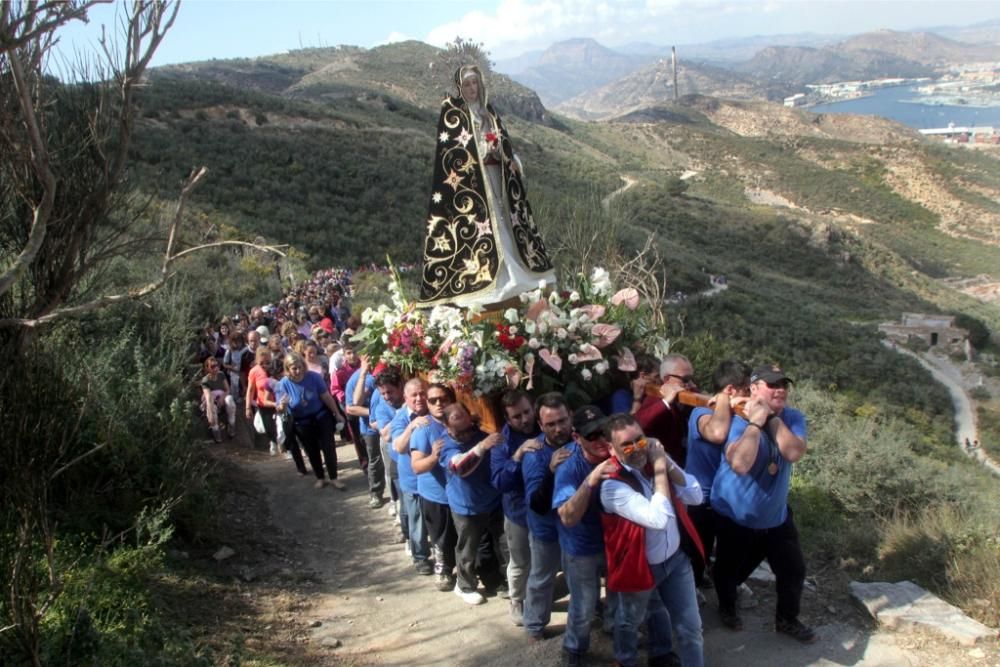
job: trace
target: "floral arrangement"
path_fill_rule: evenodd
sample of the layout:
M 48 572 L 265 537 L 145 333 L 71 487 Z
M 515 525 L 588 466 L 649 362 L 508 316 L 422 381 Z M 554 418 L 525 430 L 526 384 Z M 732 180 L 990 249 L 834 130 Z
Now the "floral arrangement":
M 579 273 L 567 291 L 547 290 L 545 285 L 521 295 L 519 306 L 498 314 L 483 314 L 480 309 L 442 306 L 422 310 L 404 298 L 397 275 L 391 284 L 392 303 L 362 313 L 363 329 L 356 338 L 362 343 L 362 352 L 389 365 L 400 367 L 405 374 L 427 373 L 432 380 L 450 382 L 455 388 L 483 395 L 519 386 L 537 392 L 560 390 L 574 403 L 591 401 L 612 393 L 614 373 L 636 370 L 635 353 L 643 349 L 661 356 L 670 346 L 650 325 L 649 308 L 634 288 L 616 289 L 606 269 L 596 267 L 589 276 Z

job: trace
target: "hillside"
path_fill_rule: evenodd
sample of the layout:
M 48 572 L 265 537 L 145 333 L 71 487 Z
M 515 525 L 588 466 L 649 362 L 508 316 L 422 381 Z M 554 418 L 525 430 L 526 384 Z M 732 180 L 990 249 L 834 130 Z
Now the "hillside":
M 609 84 L 574 97 L 558 105 L 555 110 L 577 118 L 593 120 L 612 118 L 631 111 L 669 101 L 673 98 L 672 74 L 668 60 L 646 66 Z M 765 99 L 780 100 L 792 90 L 787 84 L 767 81 L 753 76 L 739 74 L 726 69 L 683 60 L 678 65 L 678 90 L 680 95 L 702 95 L 738 99 Z
M 853 54 L 876 51 L 914 62 L 937 66 L 975 62 L 1000 61 L 1000 45 L 986 45 L 970 44 L 953 40 L 930 32 L 903 32 L 888 30 L 881 30 L 854 36 L 829 48 Z
M 654 60 L 656 56 L 644 55 L 627 55 L 608 49 L 592 39 L 572 39 L 553 44 L 539 55 L 536 63 L 511 75 L 512 79 L 538 92 L 546 105 L 553 106 L 588 90 L 618 79 Z
M 891 77 L 921 77 L 933 75 L 934 71 L 924 64 L 873 48 L 866 49 L 856 48 L 848 50 L 831 47 L 821 48 L 770 46 L 758 52 L 748 61 L 733 65 L 734 70 L 763 78 L 800 86 L 807 84 L 828 83 L 853 80 L 866 80 Z

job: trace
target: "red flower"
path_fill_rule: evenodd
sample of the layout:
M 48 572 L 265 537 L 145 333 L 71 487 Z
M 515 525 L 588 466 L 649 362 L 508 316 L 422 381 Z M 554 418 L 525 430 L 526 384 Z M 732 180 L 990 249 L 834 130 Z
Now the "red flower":
M 526 343 L 525 337 L 517 335 L 513 337 L 510 333 L 510 329 L 509 325 L 501 324 L 497 324 L 498 338 L 502 346 L 510 352 L 514 352 Z
M 490 144 L 496 144 L 498 140 L 497 134 L 493 132 L 486 132 L 485 137 L 486 141 Z

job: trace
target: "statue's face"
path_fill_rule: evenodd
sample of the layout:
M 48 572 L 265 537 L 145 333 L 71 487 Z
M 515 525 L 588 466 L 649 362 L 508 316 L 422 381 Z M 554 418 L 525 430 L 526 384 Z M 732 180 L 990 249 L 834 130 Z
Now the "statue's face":
M 474 102 L 479 100 L 479 81 L 478 76 L 472 75 L 463 79 L 461 90 L 462 91 L 462 95 L 466 102 Z

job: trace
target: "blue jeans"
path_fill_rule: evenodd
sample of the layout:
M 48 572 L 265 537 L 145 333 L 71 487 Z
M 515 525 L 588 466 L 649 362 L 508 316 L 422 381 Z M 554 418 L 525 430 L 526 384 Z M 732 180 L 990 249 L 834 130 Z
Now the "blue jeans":
M 586 556 L 576 556 L 563 552 L 563 568 L 570 593 L 570 599 L 563 645 L 564 650 L 571 653 L 582 654 L 589 650 L 591 624 L 595 614 L 596 606 L 600 596 L 600 578 L 605 570 L 605 557 L 603 552 Z
M 529 532 L 530 566 L 523 606 L 523 626 L 528 635 L 540 635 L 551 619 L 555 579 L 560 567 L 561 557 L 561 550 L 558 542 L 547 542 L 539 539 Z
M 409 541 L 414 562 L 427 560 L 430 556 L 430 547 L 426 527 L 423 520 L 420 499 L 417 494 L 403 491 L 402 496 L 402 504 L 404 508 L 403 517 L 407 524 L 407 536 Z
M 618 605 L 614 635 L 614 652 L 616 660 L 625 667 L 632 667 L 638 664 L 638 627 L 648 619 L 649 658 L 665 655 L 672 651 L 671 627 L 676 631 L 678 643 L 677 652 L 684 667 L 701 667 L 703 663 L 703 641 L 701 620 L 696 595 L 692 567 L 688 556 L 679 549 L 663 563 L 649 565 L 655 582 L 653 589 L 636 593 L 617 593 Z

